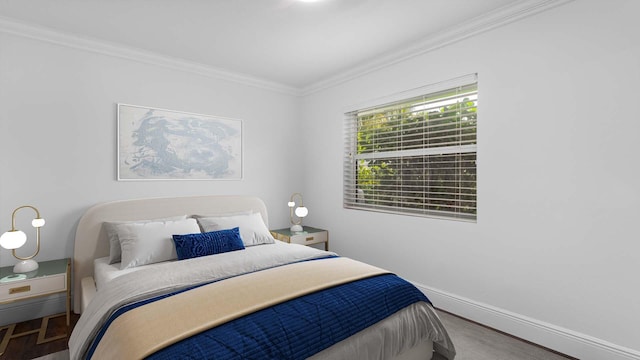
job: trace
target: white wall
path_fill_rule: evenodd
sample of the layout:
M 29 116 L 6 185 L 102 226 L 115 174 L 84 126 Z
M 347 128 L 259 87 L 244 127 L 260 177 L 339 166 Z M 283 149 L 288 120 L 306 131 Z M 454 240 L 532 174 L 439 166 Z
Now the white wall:
M 307 136 L 305 200 L 311 210 L 308 223 L 330 229 L 332 250 L 390 269 L 432 291 L 434 304 L 584 359 L 640 358 L 640 285 L 638 278 L 640 243 L 636 228 L 640 198 L 637 140 L 640 124 L 635 114 L 640 80 L 640 27 L 636 18 L 640 10 L 640 2 L 632 0 L 579 0 L 386 68 L 303 98 L 304 132 Z M 478 223 L 467 223 L 342 209 L 343 114 L 351 105 L 474 72 L 479 73 L 478 187 Z
M 12 208 L 25 204 L 37 205 L 46 219 L 40 260 L 72 256 L 75 225 L 85 209 L 99 202 L 128 198 L 206 194 L 250 194 L 262 197 L 269 207 L 271 226 L 286 226 L 288 209 L 280 204 L 294 191 L 303 191 L 310 214 L 306 224 L 329 228 L 332 250 L 391 269 L 429 290 L 435 304 L 584 359 L 607 359 L 615 354 L 640 360 L 638 265 L 640 261 L 640 246 L 635 229 L 639 199 L 636 139 L 640 126 L 634 115 L 637 85 L 640 81 L 640 30 L 635 18 L 640 6 L 635 0 L 580 0 L 389 67 L 301 99 L 273 91 L 2 33 L 0 37 L 0 231 L 8 230 Z M 480 95 L 478 192 L 479 214 L 476 224 L 346 210 L 342 209 L 342 126 L 344 109 L 354 104 L 478 71 Z M 244 119 L 244 181 L 206 181 L 116 182 L 116 105 L 120 102 Z M 7 251 L 0 251 L 0 266 L 16 262 Z M 290 151 L 303 140 L 304 151 Z M 557 330 L 554 338 L 545 335 Z
M 289 223 L 286 202 L 292 192 L 300 189 L 302 176 L 291 170 L 290 163 L 301 163 L 301 154 L 290 150 L 298 142 L 299 97 L 209 77 L 7 34 L 0 34 L 0 232 L 10 229 L 11 210 L 21 205 L 30 204 L 39 208 L 47 223 L 42 230 L 42 248 L 38 261 L 72 256 L 75 229 L 80 216 L 91 206 L 100 202 L 131 198 L 198 195 L 203 194 L 242 194 L 255 195 L 264 199 L 270 212 L 271 225 L 284 227 Z M 118 102 L 241 119 L 244 127 L 244 179 L 240 181 L 159 181 L 117 182 L 116 177 L 116 106 Z M 0 266 L 12 265 L 16 260 L 3 248 L 0 252 Z M 27 227 L 33 215 L 28 209 L 19 213 L 22 224 Z M 32 253 L 34 241 L 30 241 L 19 253 L 25 255 Z M 1 316 L 4 323 L 12 319 Z

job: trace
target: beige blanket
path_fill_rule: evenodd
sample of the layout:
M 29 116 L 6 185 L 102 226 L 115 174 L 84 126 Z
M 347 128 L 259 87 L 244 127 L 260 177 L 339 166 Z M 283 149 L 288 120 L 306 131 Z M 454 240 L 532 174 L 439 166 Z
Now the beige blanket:
M 94 354 L 95 359 L 133 358 L 140 359 L 174 343 L 203 331 L 240 317 L 282 302 L 320 290 L 352 281 L 386 273 L 387 271 L 351 259 L 338 257 L 314 261 L 301 262 L 268 269 L 216 282 L 147 304 L 124 313 L 113 321 L 101 340 Z

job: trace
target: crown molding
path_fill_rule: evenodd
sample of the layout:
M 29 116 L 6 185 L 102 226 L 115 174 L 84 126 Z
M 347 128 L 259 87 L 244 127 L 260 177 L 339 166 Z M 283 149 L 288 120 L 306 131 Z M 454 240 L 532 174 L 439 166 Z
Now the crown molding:
M 39 26 L 0 16 L 0 32 L 28 38 L 72 48 L 143 63 L 228 81 L 290 95 L 300 96 L 300 89 L 240 73 L 230 71 L 202 64 L 130 47 L 93 38 L 79 36 Z
M 300 89 L 300 95 L 305 96 L 340 84 L 357 78 L 367 74 L 390 66 L 468 38 L 505 25 L 575 0 L 523 0 L 497 9 L 450 28 L 434 34 L 423 41 L 401 50 L 377 57 L 374 61 L 367 62 L 338 74 Z
M 299 88 L 252 76 L 160 54 L 91 38 L 74 35 L 0 16 L 0 32 L 110 56 L 144 63 L 228 81 L 294 96 L 305 96 L 329 88 L 437 49 L 561 5 L 575 0 L 522 0 L 469 20 L 464 23 L 437 33 L 412 46 L 377 57 L 373 60 L 304 87 Z

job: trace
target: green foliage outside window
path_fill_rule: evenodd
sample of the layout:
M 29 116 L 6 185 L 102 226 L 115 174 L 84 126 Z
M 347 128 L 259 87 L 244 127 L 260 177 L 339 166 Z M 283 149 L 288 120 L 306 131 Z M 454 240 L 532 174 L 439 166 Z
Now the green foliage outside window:
M 358 203 L 359 207 L 371 205 L 379 209 L 384 207 L 401 208 L 410 213 L 422 214 L 439 211 L 466 214 L 475 219 L 476 211 L 476 152 L 477 100 L 475 83 L 462 98 L 457 88 L 423 98 L 413 99 L 407 102 L 369 111 L 357 113 L 357 152 L 356 158 Z

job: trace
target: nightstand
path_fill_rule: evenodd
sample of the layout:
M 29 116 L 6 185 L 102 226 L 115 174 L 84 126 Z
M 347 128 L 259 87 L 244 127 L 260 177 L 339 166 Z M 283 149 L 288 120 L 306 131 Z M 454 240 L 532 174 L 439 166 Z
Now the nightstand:
M 70 271 L 70 258 L 39 262 L 39 268 L 32 273 L 22 274 L 14 274 L 11 266 L 4 267 L 0 268 L 0 304 L 4 304 L 37 297 L 45 296 L 66 291 L 67 297 L 66 305 L 67 325 L 70 325 L 70 280 L 71 276 Z M 11 278 L 16 278 L 16 280 L 11 280 Z
M 39 268 L 31 273 L 23 274 L 17 274 L 13 273 L 13 267 L 9 266 L 0 268 L 0 304 L 5 304 L 58 293 L 66 292 L 66 325 L 70 326 L 70 311 L 71 293 L 70 289 L 71 269 L 71 262 L 69 258 L 56 260 L 39 262 Z M 17 334 L 13 334 L 15 323 L 1 328 L 0 329 L 8 329 L 0 343 L 0 355 L 5 351 L 1 345 L 5 346 L 9 339 L 26 335 L 38 332 L 38 344 L 55 340 L 66 337 L 65 335 L 49 338 L 45 338 L 46 329 L 50 318 L 65 314 L 60 314 L 43 318 L 41 328 Z
M 325 251 L 328 251 L 328 231 L 323 229 L 315 228 L 307 226 L 303 226 L 303 232 L 291 232 L 289 228 L 278 229 L 276 230 L 269 230 L 275 239 L 289 243 L 305 245 L 324 243 Z

